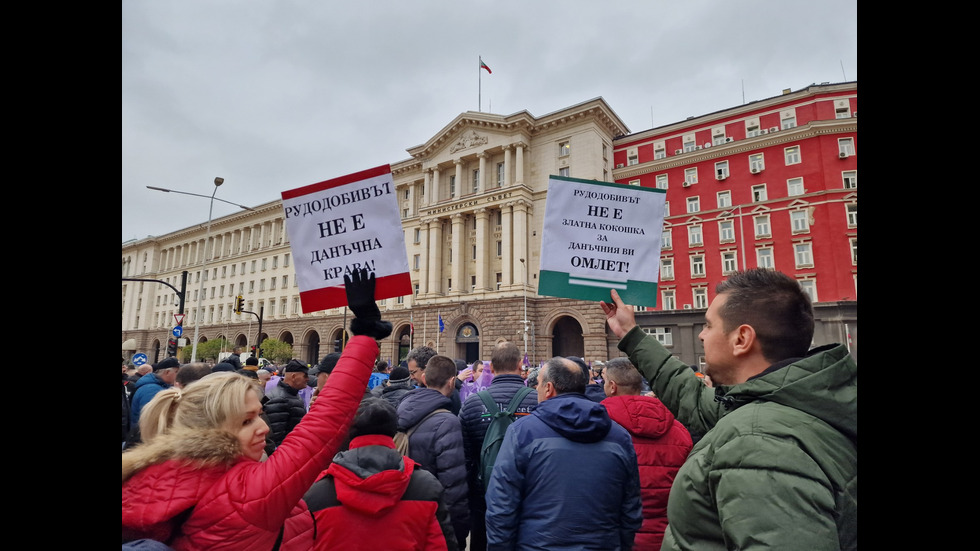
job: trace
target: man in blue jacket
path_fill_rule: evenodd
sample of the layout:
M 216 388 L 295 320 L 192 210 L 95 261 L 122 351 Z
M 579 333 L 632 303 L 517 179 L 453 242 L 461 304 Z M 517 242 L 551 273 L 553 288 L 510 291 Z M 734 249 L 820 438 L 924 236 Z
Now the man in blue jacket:
M 539 372 L 538 407 L 529 415 L 518 419 L 508 428 L 494 466 L 486 496 L 487 550 L 523 549 L 630 550 L 642 520 L 637 458 L 629 433 L 610 419 L 604 406 L 584 397 L 589 375 L 571 360 L 557 356 L 546 362 Z
M 130 411 L 131 427 L 138 427 L 141 410 L 158 392 L 172 386 L 175 381 L 180 365 L 179 361 L 173 357 L 169 357 L 153 365 L 153 371 L 143 376 L 136 382 Z

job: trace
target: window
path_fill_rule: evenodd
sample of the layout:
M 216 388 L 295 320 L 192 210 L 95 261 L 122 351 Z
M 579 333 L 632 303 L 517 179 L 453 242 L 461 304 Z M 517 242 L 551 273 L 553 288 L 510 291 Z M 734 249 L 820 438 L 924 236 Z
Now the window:
M 634 179 L 636 180 L 631 180 L 627 183 L 631 186 L 635 186 L 637 187 L 641 186 L 641 180 L 639 179 Z
M 789 110 L 785 110 L 780 113 L 781 123 L 781 127 L 783 130 L 793 128 L 797 126 L 794 108 Z
M 695 213 L 700 211 L 700 204 L 699 197 L 695 196 L 696 197 L 690 197 L 686 199 L 687 207 L 687 213 Z
M 688 135 L 683 137 L 683 151 L 687 152 L 696 151 L 696 144 L 695 140 L 694 135 Z
M 669 201 L 665 201 L 664 212 L 664 216 L 669 218 L 670 214 L 670 203 Z
M 835 103 L 835 118 L 839 119 L 851 117 L 849 104 L 848 100 L 836 100 Z
M 252 260 L 250 264 L 250 273 L 255 273 L 256 271 L 257 262 L 256 260 Z
M 452 292 L 452 280 L 450 277 L 447 281 L 447 292 Z
M 671 230 L 667 229 L 662 231 L 661 240 L 661 249 L 668 249 L 672 248 L 672 239 Z
M 255 282 L 256 281 L 252 280 L 250 282 L 249 280 L 249 285 L 248 289 L 249 293 L 253 293 L 255 289 Z
M 760 202 L 768 200 L 765 183 L 760 185 L 752 186 L 752 196 L 754 202 Z
M 800 146 L 793 146 L 784 149 L 784 153 L 785 163 L 787 165 L 797 164 L 801 163 Z
M 605 142 L 602 145 L 602 158 L 607 160 L 608 156 L 608 146 Z
M 236 264 L 232 264 L 231 267 L 231 277 L 234 277 L 236 274 L 236 270 L 237 266 Z
M 857 171 L 845 171 L 842 173 L 843 187 L 846 189 L 857 189 Z
M 723 220 L 718 223 L 719 229 L 719 240 L 722 242 L 734 242 L 735 238 L 734 233 L 734 222 L 731 220 Z
M 857 207 L 856 203 L 846 205 L 847 226 L 851 227 L 857 227 Z
M 261 279 L 260 281 L 259 279 L 259 290 L 260 292 L 264 292 L 265 290 L 265 284 L 266 280 L 265 279 Z
M 750 172 L 754 174 L 762 171 L 765 169 L 764 158 L 764 154 L 760 153 L 749 155 L 749 164 Z
M 272 267 L 273 269 L 277 269 L 278 267 L 278 263 L 279 259 L 278 255 L 272 257 Z
M 401 214 L 401 218 L 404 219 L 408 218 L 409 216 L 409 208 L 403 208 Z
M 702 230 L 701 225 L 692 225 L 688 227 L 689 241 L 689 245 L 694 246 L 698 246 L 703 245 Z
M 564 157 L 570 154 L 570 141 L 559 142 L 559 157 Z
M 712 141 L 713 145 L 721 145 L 726 143 L 726 138 L 725 127 L 718 128 L 712 129 Z
M 282 283 L 281 287 L 285 290 L 288 286 L 288 277 L 287 275 L 283 275 L 282 278 Z
M 664 310 L 672 310 L 676 309 L 675 291 L 671 290 L 661 290 L 661 308 Z
M 280 308 L 279 315 L 282 316 L 286 316 L 287 314 L 287 300 L 283 297 L 279 302 Z
M 806 210 L 798 210 L 796 211 L 791 211 L 790 214 L 791 228 L 793 233 L 804 233 L 809 231 L 808 214 Z
M 729 177 L 729 165 L 728 161 L 719 161 L 721 162 L 716 162 L 714 166 L 717 180 L 723 180 Z
M 803 178 L 799 177 L 797 178 L 792 178 L 787 180 L 787 196 L 795 196 L 804 194 Z
M 660 280 L 671 280 L 674 278 L 673 259 L 671 258 L 661 258 L 660 275 Z
M 270 290 L 275 290 L 276 288 L 278 279 L 274 277 L 273 277 L 271 278 L 270 279 Z M 272 310 L 271 307 L 270 310 Z
M 288 267 L 290 264 L 289 265 L 290 256 L 289 254 L 285 254 L 284 257 L 284 261 L 283 265 L 284 267 Z
M 652 328 L 644 328 L 643 332 L 656 338 L 663 346 L 672 346 L 672 339 L 671 328 L 667 327 L 654 327 Z
M 504 185 L 505 169 L 505 164 L 501 162 L 496 165 L 497 170 L 496 171 L 496 179 L 497 187 L 501 187 Z
M 722 269 L 724 274 L 730 274 L 738 270 L 737 256 L 735 252 L 722 252 L 721 256 L 722 264 Z
M 811 279 L 805 279 L 799 281 L 800 285 L 803 290 L 810 298 L 813 303 L 817 302 L 817 295 L 815 281 Z
M 498 272 L 495 275 L 496 289 L 499 291 L 502 283 L 502 273 Z
M 666 151 L 664 142 L 654 143 L 654 159 L 656 160 L 666 158 Z
M 417 272 L 420 268 L 420 255 L 417 254 L 413 256 L 413 270 Z
M 722 191 L 717 193 L 717 208 L 726 208 L 732 206 L 731 195 L 731 191 Z
M 857 265 L 857 238 L 855 237 L 850 239 L 851 260 L 853 265 Z
M 794 245 L 796 268 L 813 267 L 812 244 L 807 242 L 808 243 L 799 243 Z
M 686 185 L 697 184 L 698 178 L 697 167 L 685 168 L 685 178 L 684 182 Z
M 773 249 L 769 248 L 759 248 L 756 251 L 757 268 L 761 268 L 774 269 Z
M 222 269 L 222 273 L 221 277 L 224 278 L 227 276 L 227 266 L 223 266 Z
M 693 290 L 693 307 L 700 309 L 706 309 L 708 304 L 707 297 L 707 289 L 703 287 L 698 287 Z
M 771 234 L 769 220 L 769 215 L 754 216 L 755 237 L 771 237 Z
M 472 176 L 473 189 L 473 193 L 478 193 L 479 191 L 480 173 L 479 169 L 475 169 L 477 170 L 473 170 Z
M 419 283 L 414 283 L 413 286 L 413 296 L 415 296 L 417 297 L 419 293 Z
M 565 177 L 569 177 L 570 175 L 570 168 L 568 167 L 563 167 L 559 168 L 559 176 Z
M 274 299 L 270 299 L 269 302 L 269 310 L 270 312 L 274 317 L 275 313 L 275 308 L 276 300 Z
M 691 263 L 691 273 L 692 277 L 705 277 L 705 270 L 704 259 L 703 255 L 692 255 L 690 259 Z
M 403 192 L 403 199 L 408 200 L 410 197 L 410 192 L 409 188 L 405 188 Z
M 396 304 L 401 305 L 405 304 L 404 303 L 404 295 L 399 295 L 401 296 L 396 297 Z
M 753 137 L 761 135 L 761 131 L 758 119 L 752 119 L 745 122 L 746 126 L 746 136 L 750 138 Z
M 421 239 L 421 230 L 420 228 L 416 228 L 415 230 L 414 228 L 414 242 L 415 244 L 419 244 Z
M 627 166 L 630 166 L 638 164 L 638 148 L 630 148 L 627 152 Z
M 449 180 L 449 194 L 450 198 L 451 198 L 455 197 L 455 193 L 456 181 L 455 175 L 450 175 Z
M 668 189 L 668 174 L 660 174 L 656 176 L 656 187 L 659 189 L 664 189 L 664 190 Z
M 474 275 L 472 276 L 471 277 L 471 292 L 476 290 L 476 276 Z
M 472 248 L 472 254 L 471 258 L 476 261 L 477 255 L 476 245 L 473 245 Z
M 853 140 L 852 138 L 842 138 L 838 140 L 838 147 L 840 155 L 849 156 L 855 155 Z
M 497 242 L 496 240 L 496 256 L 501 258 L 502 254 L 502 241 L 498 240 Z

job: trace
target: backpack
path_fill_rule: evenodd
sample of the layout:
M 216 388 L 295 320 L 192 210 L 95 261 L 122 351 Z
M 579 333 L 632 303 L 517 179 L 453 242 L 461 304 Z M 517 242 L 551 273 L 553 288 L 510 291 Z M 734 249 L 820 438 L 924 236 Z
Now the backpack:
M 487 409 L 491 414 L 491 422 L 487 429 L 481 448 L 479 468 L 476 477 L 482 482 L 483 490 L 487 488 L 494 465 L 507 428 L 516 420 L 516 411 L 526 395 L 533 390 L 529 387 L 522 387 L 515 395 L 506 408 L 501 410 L 493 399 L 488 390 L 477 392 Z
M 393 438 L 397 450 L 404 456 L 409 456 L 409 440 L 411 436 L 424 421 L 435 414 L 442 412 L 451 413 L 448 409 L 442 408 L 438 408 L 427 415 L 417 423 L 406 431 L 398 431 Z

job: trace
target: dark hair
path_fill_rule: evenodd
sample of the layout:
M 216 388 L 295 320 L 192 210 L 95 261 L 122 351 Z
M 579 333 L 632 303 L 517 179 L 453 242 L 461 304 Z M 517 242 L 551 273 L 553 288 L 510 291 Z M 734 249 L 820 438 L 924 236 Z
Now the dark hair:
M 210 367 L 207 363 L 201 362 L 195 362 L 197 363 L 186 364 L 180 367 L 177 373 L 175 381 L 178 382 L 185 387 L 191 383 L 204 377 L 212 372 Z
M 431 358 L 438 354 L 435 350 L 427 346 L 420 346 L 410 351 L 406 358 L 406 367 L 408 361 L 414 360 L 416 362 L 418 369 L 424 369 Z
M 561 357 L 553 357 L 544 364 L 546 368 L 539 377 L 539 385 L 543 385 L 550 381 L 554 386 L 557 394 L 572 393 L 584 393 L 588 382 L 588 374 L 579 367 L 574 361 Z
M 385 360 L 379 360 L 376 365 L 376 371 L 380 373 L 386 373 L 389 367 L 389 363 Z
M 362 399 L 348 433 L 350 440 L 362 435 L 376 434 L 393 437 L 397 430 L 397 414 L 394 406 L 387 399 L 369 395 Z
M 614 382 L 619 386 L 624 387 L 625 394 L 639 394 L 642 389 L 642 376 L 629 359 L 624 357 L 618 357 L 610 360 L 604 365 L 605 379 Z
M 810 348 L 814 331 L 814 321 L 812 304 L 809 296 L 795 279 L 778 271 L 767 269 L 751 269 L 735 273 L 716 286 L 716 294 L 727 296 L 725 303 L 718 311 L 726 334 L 743 324 L 753 327 L 765 360 L 774 363 L 785 359 L 804 356 Z
M 425 367 L 425 376 L 426 386 L 432 388 L 440 387 L 457 374 L 455 361 L 447 356 L 435 355 L 430 358 Z
M 497 345 L 493 350 L 491 357 L 491 364 L 494 373 L 514 373 L 520 371 L 521 351 L 514 342 L 506 341 Z
M 318 374 L 319 372 L 330 374 L 335 367 L 341 357 L 341 353 L 335 352 L 331 352 L 323 357 L 321 361 L 318 365 Z

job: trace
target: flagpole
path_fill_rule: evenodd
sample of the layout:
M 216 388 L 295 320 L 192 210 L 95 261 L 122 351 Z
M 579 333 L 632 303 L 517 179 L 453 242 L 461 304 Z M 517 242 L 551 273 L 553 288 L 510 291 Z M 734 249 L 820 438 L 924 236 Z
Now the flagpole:
M 479 56 L 478 73 L 478 112 L 482 112 L 482 56 Z
M 439 349 L 439 345 L 441 333 L 438 329 L 438 326 L 437 329 L 437 337 L 436 350 L 438 353 Z M 437 319 L 441 320 L 441 312 L 440 312 L 437 318 Z

